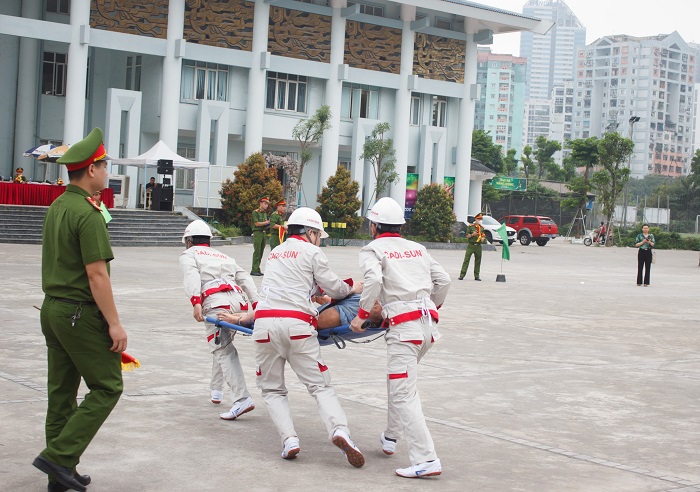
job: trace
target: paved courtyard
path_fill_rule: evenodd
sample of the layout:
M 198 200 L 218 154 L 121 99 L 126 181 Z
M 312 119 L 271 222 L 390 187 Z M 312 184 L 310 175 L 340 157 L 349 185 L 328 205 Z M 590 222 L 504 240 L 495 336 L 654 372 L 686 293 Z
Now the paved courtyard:
M 79 471 L 93 475 L 90 491 L 387 490 L 490 491 L 700 491 L 700 351 L 698 291 L 700 276 L 696 252 L 659 251 L 649 288 L 635 286 L 636 250 L 587 247 L 556 240 L 544 247 L 513 245 L 511 261 L 502 264 L 507 283 L 494 282 L 501 268 L 500 251 L 483 253 L 482 282 L 456 280 L 464 251 L 430 251 L 453 277 L 453 284 L 441 314 L 442 339 L 421 363 L 419 387 L 424 409 L 445 472 L 439 477 L 417 481 L 394 477 L 393 469 L 409 465 L 404 443 L 393 457 L 383 455 L 378 441 L 386 419 L 384 340 L 345 348 L 324 347 L 323 354 L 348 417 L 353 438 L 366 455 L 366 465 L 358 470 L 349 465 L 327 438 L 313 401 L 291 372 L 288 376 L 291 404 L 302 447 L 298 460 L 282 461 L 280 442 L 255 384 L 253 344 L 249 337 L 236 338 L 257 409 L 233 422 L 219 420 L 218 413 L 228 407 L 210 404 L 208 387 L 211 358 L 181 285 L 177 248 L 115 248 L 112 277 L 121 319 L 129 334 L 129 353 L 139 358 L 143 367 L 125 375 L 125 395 L 84 456 Z M 43 445 L 46 356 L 36 306 L 41 306 L 40 246 L 0 245 L 0 489 L 10 491 L 45 491 L 45 476 L 30 464 Z M 338 275 L 359 278 L 358 248 L 329 247 L 324 249 Z M 249 270 L 253 245 L 221 247 Z

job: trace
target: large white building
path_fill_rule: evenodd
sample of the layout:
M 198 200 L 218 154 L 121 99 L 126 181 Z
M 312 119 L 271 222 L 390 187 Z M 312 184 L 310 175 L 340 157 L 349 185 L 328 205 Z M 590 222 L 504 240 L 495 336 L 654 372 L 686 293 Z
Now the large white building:
M 418 173 L 421 186 L 455 176 L 455 212 L 462 221 L 470 210 L 480 210 L 481 178 L 470 173 L 470 153 L 476 89 L 477 44 L 488 44 L 494 34 L 532 30 L 544 34 L 551 24 L 542 20 L 460 0 L 408 0 L 360 2 L 341 0 L 230 0 L 224 1 L 140 0 L 4 0 L 0 4 L 0 83 L 5 97 L 0 100 L 0 175 L 12 175 L 12 169 L 21 164 L 30 178 L 43 177 L 45 170 L 34 161 L 21 156 L 23 151 L 44 141 L 74 143 L 96 125 L 105 128 L 107 152 L 133 158 L 160 140 L 187 157 L 215 164 L 212 175 L 220 179 L 231 176 L 233 167 L 254 152 L 296 153 L 300 147 L 291 137 L 293 126 L 326 103 L 332 110 L 331 129 L 326 132 L 303 176 L 305 202 L 314 207 L 316 194 L 341 163 L 349 166 L 367 201 L 374 187 L 368 164 L 360 160 L 364 140 L 378 122 L 389 122 L 396 152 L 397 170 L 402 177 L 411 171 Z M 207 187 L 198 185 L 193 176 L 181 173 L 176 180 L 180 204 L 205 206 Z M 136 186 L 144 180 L 133 168 L 112 169 L 131 176 L 131 206 L 135 206 Z M 402 204 L 406 198 L 404 178 L 389 193 Z M 215 208 L 219 203 L 214 187 L 208 205 Z
M 585 46 L 586 38 L 586 29 L 573 12 L 563 0 L 530 0 L 523 6 L 523 14 L 553 22 L 553 28 L 548 33 L 522 32 L 520 44 L 520 56 L 528 59 L 525 94 L 527 107 L 526 116 L 525 143 L 534 147 L 534 142 L 539 135 L 549 136 L 551 96 L 554 87 L 563 85 L 565 80 L 572 79 L 576 56 L 579 49 Z
M 631 176 L 640 178 L 652 173 L 670 176 L 680 176 L 688 174 L 694 149 L 697 101 L 696 86 L 697 49 L 690 46 L 675 32 L 671 34 L 645 37 L 618 35 L 602 37 L 578 52 L 575 86 L 574 138 L 600 137 L 607 131 L 617 131 L 636 142 L 631 162 Z

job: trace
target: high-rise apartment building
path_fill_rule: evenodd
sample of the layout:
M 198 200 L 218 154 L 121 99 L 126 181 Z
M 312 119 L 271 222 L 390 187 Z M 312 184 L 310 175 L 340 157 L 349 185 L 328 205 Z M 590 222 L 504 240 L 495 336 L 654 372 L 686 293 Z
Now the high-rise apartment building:
M 566 142 L 572 139 L 574 98 L 574 82 L 570 79 L 564 81 L 562 85 L 557 85 L 553 87 L 550 102 L 550 126 L 548 139 L 561 143 L 562 150 L 555 153 L 553 157 L 560 166 L 563 164 L 563 159 L 567 157 L 572 151 L 566 148 Z
M 528 59 L 525 93 L 527 108 L 527 126 L 525 138 L 527 144 L 532 145 L 539 135 L 549 136 L 550 97 L 554 86 L 562 86 L 564 81 L 572 78 L 577 51 L 586 45 L 586 29 L 563 0 L 529 0 L 523 8 L 523 14 L 554 22 L 553 27 L 545 34 L 521 33 L 520 56 Z
M 696 110 L 697 103 L 695 81 L 697 49 L 691 47 L 675 32 L 668 35 L 641 37 L 618 35 L 602 37 L 579 51 L 575 79 L 574 138 L 601 137 L 606 131 L 617 131 L 636 142 L 630 165 L 633 177 L 640 178 L 650 173 L 671 176 L 680 176 L 688 174 L 693 153 Z
M 475 112 L 475 129 L 481 129 L 489 132 L 495 144 L 501 145 L 504 153 L 511 148 L 515 148 L 519 156 L 522 149 L 526 60 L 512 55 L 494 54 L 487 48 L 478 52 L 477 81 L 481 88 L 481 96 L 476 105 Z

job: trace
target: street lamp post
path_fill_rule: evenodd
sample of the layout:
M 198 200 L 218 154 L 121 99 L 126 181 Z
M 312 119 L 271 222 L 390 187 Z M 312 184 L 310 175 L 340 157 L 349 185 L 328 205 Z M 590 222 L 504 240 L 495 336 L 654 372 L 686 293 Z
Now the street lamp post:
M 624 191 L 623 208 L 623 223 L 626 230 L 627 227 L 627 210 L 628 196 L 629 176 L 628 179 L 625 183 Z M 639 122 L 641 118 L 638 116 L 631 116 L 629 120 L 629 139 L 634 141 L 633 138 L 633 128 L 635 123 Z M 632 156 L 634 153 L 634 147 L 633 151 L 628 158 L 628 168 L 631 174 L 631 164 Z

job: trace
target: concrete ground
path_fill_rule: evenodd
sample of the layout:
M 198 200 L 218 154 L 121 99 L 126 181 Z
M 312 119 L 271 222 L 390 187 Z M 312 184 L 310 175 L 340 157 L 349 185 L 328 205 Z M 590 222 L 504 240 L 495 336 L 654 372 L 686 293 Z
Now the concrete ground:
M 363 469 L 352 468 L 329 442 L 314 403 L 292 373 L 288 374 L 291 404 L 302 447 L 298 460 L 281 460 L 281 446 L 254 381 L 254 353 L 250 338 L 240 337 L 237 344 L 257 408 L 232 423 L 217 418 L 228 406 L 210 404 L 208 387 L 211 358 L 181 286 L 177 248 L 115 248 L 112 277 L 121 318 L 129 334 L 129 353 L 139 358 L 143 367 L 125 375 L 125 395 L 84 455 L 79 470 L 93 476 L 90 491 L 347 490 L 532 491 L 700 491 L 700 351 L 698 295 L 700 273 L 695 252 L 659 251 L 649 288 L 635 286 L 636 250 L 587 247 L 556 240 L 544 247 L 513 245 L 511 261 L 502 264 L 507 283 L 494 282 L 501 266 L 500 251 L 484 253 L 481 281 L 457 280 L 463 251 L 431 251 L 453 277 L 453 285 L 441 313 L 443 338 L 421 363 L 419 384 L 423 407 L 445 472 L 441 476 L 419 481 L 395 477 L 393 469 L 409 465 L 404 443 L 393 457 L 383 455 L 378 441 L 386 420 L 384 340 L 345 348 L 323 347 L 323 354 L 349 420 L 353 438 L 367 456 Z M 45 476 L 30 464 L 43 446 L 46 356 L 36 308 L 42 302 L 39 246 L 0 245 L 0 490 L 45 491 Z M 357 248 L 329 247 L 324 250 L 339 275 L 359 278 Z M 220 248 L 249 269 L 252 244 Z

